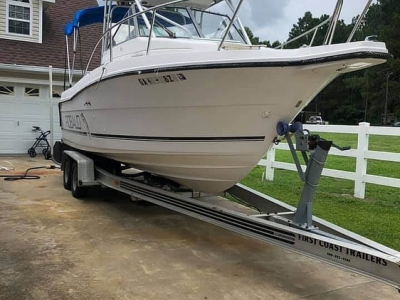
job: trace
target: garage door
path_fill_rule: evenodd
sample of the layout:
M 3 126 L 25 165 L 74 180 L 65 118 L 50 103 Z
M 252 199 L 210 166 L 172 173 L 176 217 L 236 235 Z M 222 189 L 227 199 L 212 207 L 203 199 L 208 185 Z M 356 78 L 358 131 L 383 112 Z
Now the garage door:
M 15 154 L 26 153 L 40 134 L 32 131 L 32 126 L 39 126 L 45 131 L 50 129 L 50 113 L 49 90 L 48 86 L 43 86 L 27 84 L 20 84 L 0 82 L 0 154 Z M 61 139 L 61 131 L 59 127 L 59 118 L 57 105 L 59 98 L 53 98 L 54 141 Z M 42 148 L 38 148 L 36 152 L 40 152 Z M 50 135 L 48 139 L 50 143 Z

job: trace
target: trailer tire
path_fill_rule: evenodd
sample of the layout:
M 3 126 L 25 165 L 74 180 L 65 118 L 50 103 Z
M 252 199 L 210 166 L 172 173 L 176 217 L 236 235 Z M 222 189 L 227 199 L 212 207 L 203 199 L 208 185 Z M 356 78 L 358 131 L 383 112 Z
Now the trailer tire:
M 86 196 L 87 192 L 87 187 L 85 187 L 79 186 L 78 177 L 78 166 L 76 162 L 74 162 L 72 163 L 71 182 L 71 190 L 73 197 L 78 198 L 78 199 L 83 197 Z
M 71 160 L 67 155 L 64 159 L 63 166 L 63 180 L 64 188 L 67 190 L 71 190 Z
M 62 162 L 63 151 L 68 149 L 65 149 L 65 145 L 59 141 L 56 141 L 53 147 L 53 153 L 51 153 L 55 162 L 60 163 Z
M 51 158 L 51 149 L 49 148 L 47 148 L 43 150 L 43 154 L 45 159 L 48 160 Z

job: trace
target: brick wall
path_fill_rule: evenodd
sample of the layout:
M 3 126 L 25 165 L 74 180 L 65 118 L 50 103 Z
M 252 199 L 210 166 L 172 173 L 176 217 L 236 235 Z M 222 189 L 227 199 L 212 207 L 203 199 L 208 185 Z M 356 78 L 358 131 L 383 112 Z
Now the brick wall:
M 84 8 L 97 6 L 97 0 L 56 0 L 48 9 L 43 12 L 43 33 L 42 44 L 25 42 L 12 40 L 0 39 L 0 63 L 36 66 L 47 66 L 51 65 L 55 68 L 64 68 L 65 58 L 65 45 L 64 26 L 73 19 L 74 11 Z M 83 68 L 85 68 L 92 50 L 95 44 L 101 36 L 102 28 L 102 24 L 95 24 L 80 29 L 82 52 L 82 60 Z M 100 51 L 96 51 L 90 66 L 90 70 L 98 66 L 100 62 Z M 77 60 L 75 65 L 75 69 L 81 69 L 80 56 L 80 49 L 78 46 L 77 53 Z M 68 40 L 71 47 L 72 45 L 72 36 Z

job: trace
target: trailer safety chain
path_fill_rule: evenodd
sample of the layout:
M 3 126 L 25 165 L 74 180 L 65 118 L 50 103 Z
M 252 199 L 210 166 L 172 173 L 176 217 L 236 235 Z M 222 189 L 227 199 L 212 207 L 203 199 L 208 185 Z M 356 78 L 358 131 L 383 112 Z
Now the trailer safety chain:
M 32 170 L 39 169 L 55 169 L 60 167 L 53 165 L 48 165 L 46 166 L 42 166 L 29 168 L 23 173 L 25 174 L 6 175 L 0 175 L 1 178 L 4 178 L 5 181 L 13 181 L 25 179 L 27 180 L 40 179 L 40 176 L 36 175 L 28 175 L 28 172 Z

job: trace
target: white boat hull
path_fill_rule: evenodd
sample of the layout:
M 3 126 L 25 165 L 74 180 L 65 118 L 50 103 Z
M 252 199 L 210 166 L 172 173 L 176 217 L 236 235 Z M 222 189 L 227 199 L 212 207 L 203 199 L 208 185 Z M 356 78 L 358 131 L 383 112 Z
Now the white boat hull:
M 235 65 L 232 60 L 222 61 L 217 65 L 212 63 L 194 68 L 176 64 L 168 69 L 159 69 L 155 67 L 150 71 L 138 68 L 137 58 L 123 61 L 124 68 L 121 72 L 121 62 L 110 62 L 105 73 L 99 68 L 83 78 L 79 83 L 64 94 L 61 106 L 61 116 L 64 142 L 75 148 L 100 154 L 106 157 L 129 164 L 142 170 L 164 176 L 196 190 L 206 192 L 221 192 L 234 185 L 250 172 L 271 145 L 276 133 L 276 125 L 278 121 L 290 122 L 314 97 L 319 91 L 340 74 L 347 71 L 344 66 L 362 63 L 373 64 L 383 63 L 385 59 L 353 57 L 347 59 L 289 66 L 261 65 L 264 61 L 260 60 L 260 66 L 253 59 L 250 65 Z M 254 51 L 230 51 L 238 53 L 249 52 L 252 56 Z M 181 60 L 188 61 L 187 57 Z

